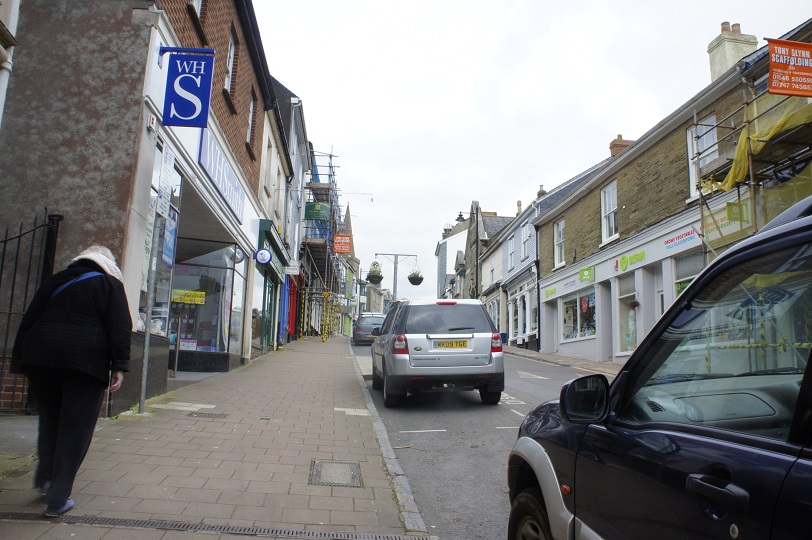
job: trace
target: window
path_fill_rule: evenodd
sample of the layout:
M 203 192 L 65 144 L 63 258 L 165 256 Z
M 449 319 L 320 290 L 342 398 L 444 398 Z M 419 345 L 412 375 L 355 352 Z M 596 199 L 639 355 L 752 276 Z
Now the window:
M 563 219 L 555 223 L 554 228 L 554 246 L 555 266 L 557 267 L 565 264 L 565 239 L 564 232 L 565 220 Z
M 563 315 L 562 334 L 562 340 L 570 340 L 592 336 L 596 333 L 595 316 L 595 295 L 594 288 L 588 288 L 571 295 L 562 298 L 561 311 Z
M 677 297 L 701 271 L 704 267 L 704 257 L 701 251 L 695 251 L 675 257 L 675 292 Z
M 248 124 L 246 138 L 246 144 L 250 147 L 252 144 L 254 139 L 256 119 L 255 121 L 255 114 L 257 103 L 257 98 L 255 93 L 252 88 L 250 99 L 248 114 Z
M 638 424 L 646 422 L 664 422 L 743 433 L 768 439 L 787 440 L 812 342 L 812 328 L 807 322 L 812 319 L 812 250 L 805 244 L 746 260 L 718 274 L 658 338 L 649 354 L 630 371 L 627 396 L 618 413 L 622 420 Z
M 617 208 L 617 182 L 613 182 L 601 191 L 602 238 L 602 242 L 606 242 L 615 239 L 618 235 Z
M 529 254 L 529 246 L 531 234 L 530 231 L 531 228 L 529 223 L 525 222 L 522 226 L 521 230 L 522 242 L 522 252 L 521 256 L 522 260 L 526 259 Z
M 510 236 L 508 240 L 508 269 L 513 269 L 514 265 L 514 255 L 515 251 L 514 240 L 514 236 Z
M 224 89 L 230 93 L 232 93 L 234 82 L 234 75 L 236 71 L 237 49 L 237 40 L 233 33 L 232 33 L 230 38 L 226 62 L 226 72 L 224 84 Z
M 198 16 L 202 15 L 202 6 L 203 0 L 189 0 L 189 4 L 195 9 L 195 11 L 198 15 Z
M 700 121 L 698 125 L 692 126 L 687 130 L 687 143 L 689 162 L 690 196 L 693 197 L 698 195 L 696 187 L 699 177 L 699 169 L 718 158 L 718 152 L 715 114 L 711 114 Z
M 495 281 L 495 268 L 494 259 L 492 256 L 489 261 L 490 282 L 492 285 Z
M 618 350 L 621 352 L 627 352 L 632 351 L 636 348 L 637 342 L 637 311 L 638 303 L 636 299 L 635 284 L 635 277 L 633 272 L 622 276 L 618 280 L 618 303 L 619 331 Z

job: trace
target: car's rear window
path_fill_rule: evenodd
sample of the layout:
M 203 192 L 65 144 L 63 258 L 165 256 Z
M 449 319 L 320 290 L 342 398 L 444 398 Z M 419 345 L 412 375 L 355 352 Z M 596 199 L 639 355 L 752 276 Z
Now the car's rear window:
M 409 307 L 404 333 L 410 334 L 437 333 L 488 333 L 493 332 L 493 326 L 487 314 L 481 305 L 473 304 L 456 304 L 446 305 L 441 304 L 437 305 L 414 305 Z
M 363 316 L 358 318 L 358 324 L 379 325 L 383 323 L 384 317 L 382 316 Z

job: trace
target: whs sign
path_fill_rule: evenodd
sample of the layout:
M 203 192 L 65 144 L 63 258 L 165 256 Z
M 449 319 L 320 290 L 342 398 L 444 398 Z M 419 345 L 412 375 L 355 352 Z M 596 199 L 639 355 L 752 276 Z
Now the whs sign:
M 164 126 L 197 127 L 206 127 L 208 119 L 214 63 L 214 50 L 207 54 L 170 54 L 168 62 L 168 72 L 162 121 Z M 182 51 L 184 49 L 174 49 L 164 48 L 163 50 Z M 208 51 L 205 49 L 193 49 L 197 51 Z

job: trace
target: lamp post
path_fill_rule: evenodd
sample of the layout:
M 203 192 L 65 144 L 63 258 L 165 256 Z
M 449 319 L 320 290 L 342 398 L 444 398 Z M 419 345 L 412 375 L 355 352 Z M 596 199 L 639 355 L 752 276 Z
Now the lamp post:
M 480 280 L 479 275 L 479 246 L 480 242 L 479 237 L 479 209 L 478 205 L 473 213 L 475 220 L 475 264 L 474 266 L 475 274 L 474 278 L 475 282 L 475 291 L 474 298 L 479 298 L 479 284 Z M 460 211 L 456 219 L 457 222 L 461 222 L 465 221 L 463 214 L 467 214 L 470 216 L 472 213 Z
M 394 256 L 394 275 L 393 282 L 392 301 L 397 300 L 397 292 L 398 270 L 398 261 L 399 257 L 413 257 L 417 258 L 417 255 L 407 254 L 380 253 L 379 253 L 375 254 L 376 259 L 379 255 L 388 256 Z

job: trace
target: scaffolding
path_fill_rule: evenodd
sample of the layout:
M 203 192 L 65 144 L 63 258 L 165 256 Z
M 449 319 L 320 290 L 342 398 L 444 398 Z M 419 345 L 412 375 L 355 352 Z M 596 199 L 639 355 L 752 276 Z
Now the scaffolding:
M 812 194 L 812 103 L 807 98 L 769 94 L 767 90 L 767 81 L 765 75 L 757 83 L 745 78 L 748 87 L 741 91 L 741 103 L 722 118 L 714 122 L 707 122 L 708 116 L 700 119 L 695 112 L 692 130 L 692 165 L 699 202 L 705 260 L 706 264 L 715 256 L 742 239 L 754 234 L 775 217 L 795 203 Z

